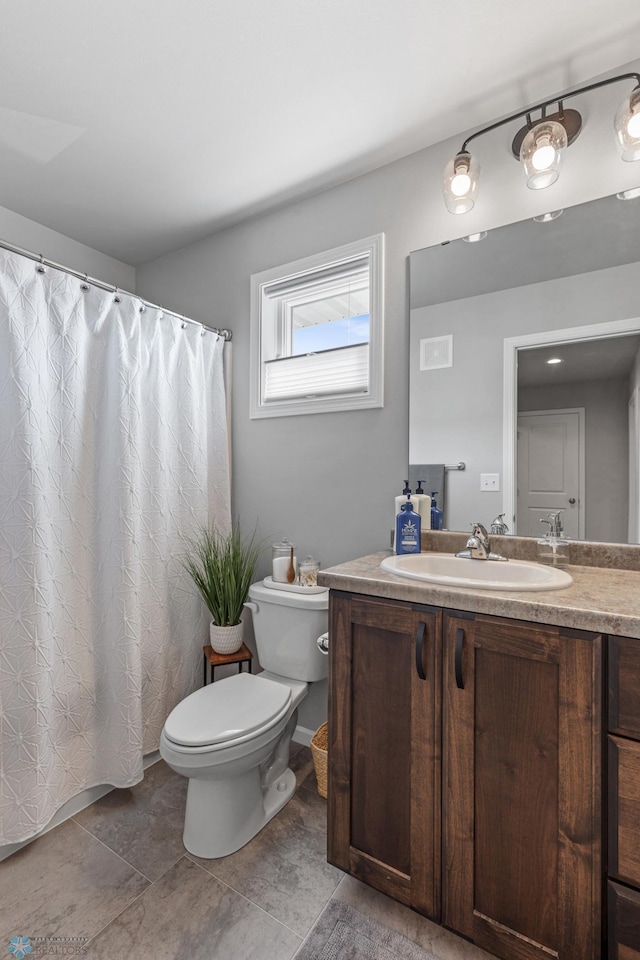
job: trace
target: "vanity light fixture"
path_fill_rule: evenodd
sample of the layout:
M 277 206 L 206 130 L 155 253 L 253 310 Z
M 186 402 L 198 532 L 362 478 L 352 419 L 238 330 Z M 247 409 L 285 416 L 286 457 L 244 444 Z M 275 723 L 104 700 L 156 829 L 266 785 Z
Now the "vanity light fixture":
M 634 80 L 636 85 L 620 106 L 615 116 L 614 125 L 615 136 L 623 161 L 640 161 L 640 73 L 627 73 L 588 85 L 537 104 L 481 129 L 466 139 L 457 155 L 449 161 L 443 173 L 443 193 L 445 204 L 452 214 L 468 213 L 474 206 L 479 184 L 480 165 L 468 150 L 468 145 L 478 137 L 523 117 L 527 122 L 516 134 L 512 141 L 511 152 L 521 163 L 528 188 L 543 189 L 556 182 L 568 147 L 577 139 L 582 127 L 582 118 L 579 111 L 563 107 L 565 100 L 616 82 Z M 553 105 L 557 106 L 555 113 L 547 114 L 547 108 Z M 533 115 L 538 112 L 540 116 L 536 120 Z
M 564 361 L 560 358 L 555 357 L 547 360 L 546 363 L 550 365 L 553 365 L 562 363 Z
M 477 242 L 483 239 L 487 236 L 487 231 L 482 231 L 462 237 L 462 241 L 470 243 Z

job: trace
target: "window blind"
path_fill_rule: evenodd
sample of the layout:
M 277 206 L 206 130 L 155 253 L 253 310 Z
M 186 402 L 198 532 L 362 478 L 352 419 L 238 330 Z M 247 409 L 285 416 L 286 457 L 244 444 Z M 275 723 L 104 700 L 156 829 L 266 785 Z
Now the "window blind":
M 263 402 L 332 394 L 367 393 L 369 383 L 369 343 L 331 349 L 304 355 L 276 359 L 264 362 Z

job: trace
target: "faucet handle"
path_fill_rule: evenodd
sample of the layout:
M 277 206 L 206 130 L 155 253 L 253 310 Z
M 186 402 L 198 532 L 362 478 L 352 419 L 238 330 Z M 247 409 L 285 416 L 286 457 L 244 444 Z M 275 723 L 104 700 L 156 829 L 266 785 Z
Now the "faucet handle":
M 488 534 L 486 529 L 481 523 L 477 522 L 473 522 L 471 525 L 472 531 L 472 535 L 481 536 L 488 539 Z

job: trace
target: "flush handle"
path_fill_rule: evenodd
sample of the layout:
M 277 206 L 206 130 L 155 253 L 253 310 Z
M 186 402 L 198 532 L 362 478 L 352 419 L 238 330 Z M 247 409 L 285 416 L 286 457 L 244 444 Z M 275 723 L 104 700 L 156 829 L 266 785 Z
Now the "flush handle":
M 418 675 L 421 680 L 427 680 L 423 662 L 423 655 L 425 634 L 426 624 L 423 622 L 419 622 L 416 637 L 416 648 L 415 652 L 416 656 L 416 667 Z
M 327 632 L 318 637 L 316 642 L 319 650 L 322 654 L 328 655 L 329 651 L 329 639 L 328 632 Z
M 458 628 L 456 633 L 455 652 L 455 670 L 456 684 L 459 689 L 464 689 L 464 685 L 462 669 L 462 655 L 465 636 L 464 629 Z

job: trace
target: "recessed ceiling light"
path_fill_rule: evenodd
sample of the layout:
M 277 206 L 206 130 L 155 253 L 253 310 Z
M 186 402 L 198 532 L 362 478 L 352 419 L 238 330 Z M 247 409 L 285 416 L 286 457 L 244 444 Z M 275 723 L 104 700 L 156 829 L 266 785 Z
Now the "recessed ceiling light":
M 560 358 L 555 357 L 557 358 L 551 358 L 546 361 L 547 363 L 551 365 L 558 364 L 562 363 L 564 361 Z
M 477 242 L 483 239 L 487 236 L 487 231 L 483 231 L 466 236 L 462 238 L 464 242 L 472 243 L 473 242 Z

